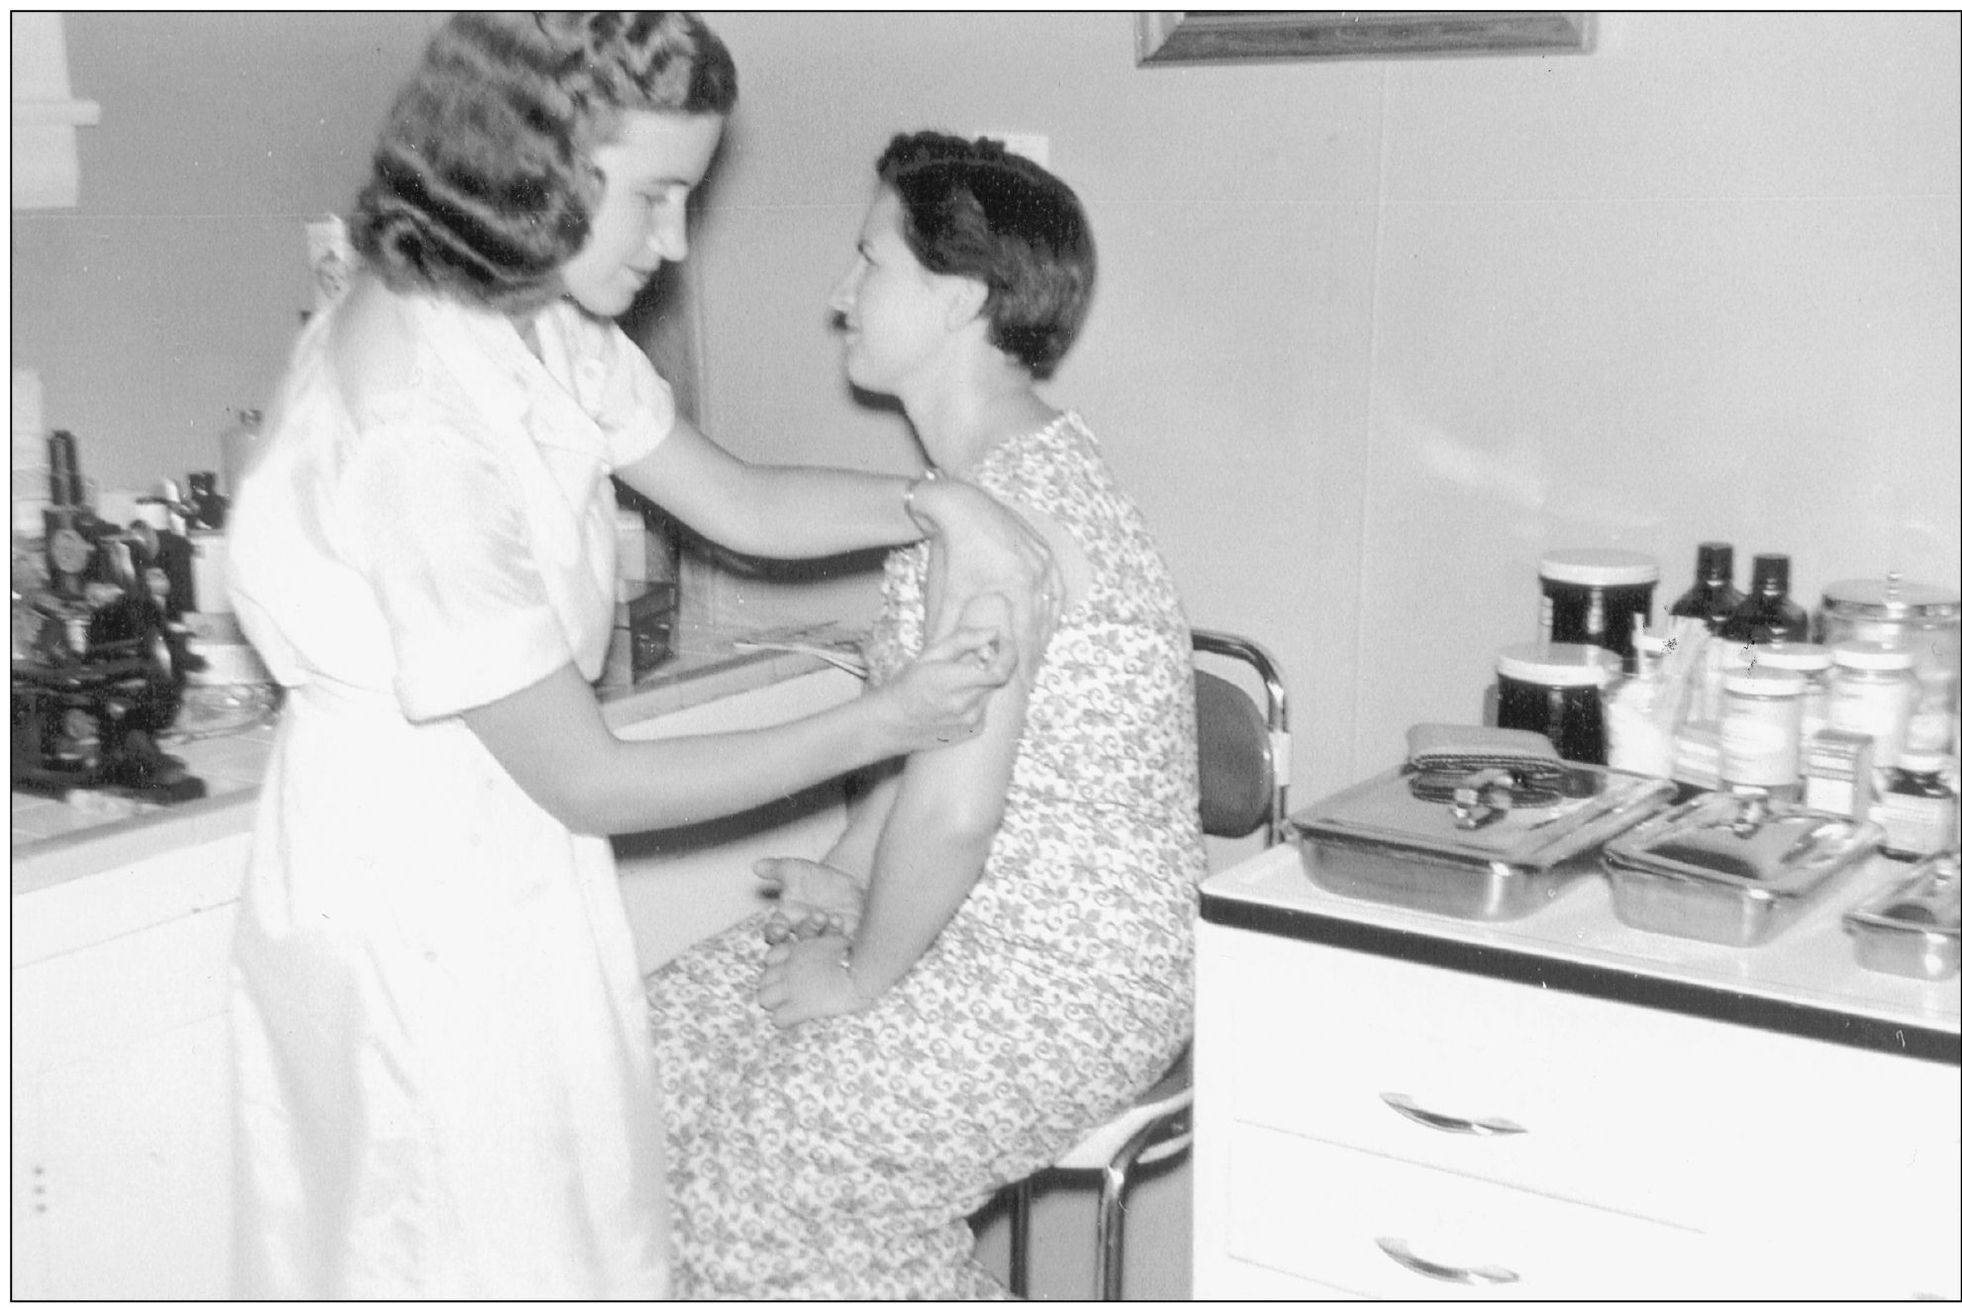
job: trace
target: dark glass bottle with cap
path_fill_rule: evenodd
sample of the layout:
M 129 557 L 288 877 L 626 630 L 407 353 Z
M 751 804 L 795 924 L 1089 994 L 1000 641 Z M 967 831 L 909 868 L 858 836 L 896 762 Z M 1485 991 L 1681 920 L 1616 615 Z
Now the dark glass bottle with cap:
M 1809 640 L 1808 614 L 1789 599 L 1790 557 L 1785 554 L 1760 554 L 1753 557 L 1753 577 L 1751 590 L 1718 632 L 1725 641 L 1741 644 L 1757 644 L 1777 642 L 1801 643 Z
M 1694 585 L 1669 606 L 1669 615 L 1701 620 L 1712 633 L 1718 633 L 1744 600 L 1744 595 L 1733 586 L 1733 548 L 1730 543 L 1713 541 L 1698 544 Z

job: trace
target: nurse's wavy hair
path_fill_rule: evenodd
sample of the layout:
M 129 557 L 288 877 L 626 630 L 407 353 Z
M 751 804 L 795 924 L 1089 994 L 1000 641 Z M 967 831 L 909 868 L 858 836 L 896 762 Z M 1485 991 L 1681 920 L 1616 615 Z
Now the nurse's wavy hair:
M 727 48 L 699 18 L 681 12 L 463 12 L 439 29 L 381 128 L 369 180 L 356 202 L 350 237 L 365 263 L 393 289 L 429 291 L 507 313 L 535 309 L 559 294 L 559 268 L 583 246 L 604 184 L 591 153 L 615 137 L 622 111 L 653 111 L 683 115 L 727 115 L 737 99 L 736 69 Z
M 1036 379 L 1047 378 L 1074 341 L 1086 314 L 1094 286 L 1097 259 L 1087 217 L 1075 193 L 1059 179 L 1027 158 L 1007 152 L 1000 142 L 925 131 L 895 136 L 877 161 L 878 178 L 901 202 L 903 236 L 916 259 L 930 272 L 973 278 L 986 285 L 990 343 L 1027 367 Z

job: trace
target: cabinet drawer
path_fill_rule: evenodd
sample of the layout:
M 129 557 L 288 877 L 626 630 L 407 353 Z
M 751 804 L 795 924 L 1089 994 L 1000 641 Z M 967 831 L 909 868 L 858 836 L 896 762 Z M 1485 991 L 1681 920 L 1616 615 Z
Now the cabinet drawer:
M 1702 1229 L 1723 1228 L 1741 1217 L 1788 1227 L 1816 1216 L 1821 1185 L 1911 1210 L 1939 1198 L 1962 1139 L 1962 1076 L 1956 1069 L 1298 942 L 1248 936 L 1203 965 L 1200 987 L 1232 999 L 1226 1092 L 1234 1118 L 1344 1146 Z
M 1192 1299 L 1199 1301 L 1354 1301 L 1359 1293 L 1347 1291 L 1259 1265 L 1224 1257 L 1201 1271 L 1195 1271 Z
M 1712 1294 L 1711 1253 L 1707 1239 L 1689 1231 L 1256 1127 L 1236 1124 L 1229 1132 L 1228 1254 L 1232 1259 L 1289 1272 L 1312 1281 L 1376 1298 L 1423 1299 L 1488 1296 L 1512 1299 L 1665 1298 Z

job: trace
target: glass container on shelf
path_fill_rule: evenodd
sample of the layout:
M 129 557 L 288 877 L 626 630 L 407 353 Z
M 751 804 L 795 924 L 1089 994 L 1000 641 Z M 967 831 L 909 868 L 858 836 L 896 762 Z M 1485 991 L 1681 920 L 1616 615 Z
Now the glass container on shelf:
M 1870 640 L 1852 640 L 1832 646 L 1833 664 L 1828 687 L 1828 722 L 1832 728 L 1869 736 L 1874 741 L 1873 767 L 1890 768 L 1896 765 L 1906 740 L 1909 724 L 1920 693 L 1913 673 L 1914 655 L 1902 648 Z
M 1744 646 L 1777 642 L 1802 643 L 1810 638 L 1809 621 L 1806 612 L 1790 600 L 1791 559 L 1787 554 L 1767 553 L 1754 556 L 1751 591 L 1724 623 L 1720 632 L 1723 640 L 1741 650 Z
M 1600 765 L 1607 764 L 1603 691 L 1619 678 L 1621 662 L 1614 652 L 1591 645 L 1531 643 L 1502 648 L 1496 662 L 1499 695 L 1496 722 L 1500 728 L 1532 730 L 1548 736 L 1563 759 Z
M 1881 850 L 1890 856 L 1910 861 L 1958 847 L 1958 814 L 1955 782 L 1956 759 L 1945 754 L 1905 751 L 1885 777 L 1886 782 L 1872 816 L 1887 833 Z
M 1723 696 L 1722 679 L 1728 651 L 1720 636 L 1724 626 L 1745 598 L 1733 585 L 1733 546 L 1728 542 L 1711 541 L 1698 544 L 1695 583 L 1668 608 L 1672 617 L 1701 622 L 1710 635 L 1691 686 L 1689 720 L 1715 722 L 1721 715 Z
M 1538 564 L 1542 599 L 1540 637 L 1543 643 L 1590 645 L 1611 650 L 1620 656 L 1623 671 L 1632 674 L 1636 667 L 1635 635 L 1650 625 L 1654 590 L 1661 573 L 1657 561 L 1647 554 L 1616 549 L 1559 549 L 1545 553 Z
M 1700 620 L 1714 633 L 1718 633 L 1745 598 L 1733 585 L 1733 548 L 1730 543 L 1713 541 L 1698 544 L 1694 584 L 1669 607 L 1669 615 Z
M 1908 737 L 1912 748 L 1934 752 L 1954 752 L 1958 747 L 1956 728 L 1958 674 L 1962 674 L 1962 596 L 1955 589 L 1903 580 L 1896 571 L 1883 579 L 1838 580 L 1825 588 L 1818 617 L 1819 641 L 1830 645 L 1849 640 L 1875 641 L 1903 648 L 1914 654 L 1920 692 Z
M 1660 632 L 1644 630 L 1635 635 L 1637 663 L 1635 673 L 1612 688 L 1607 698 L 1607 764 L 1616 769 L 1663 778 L 1670 776 L 1674 758 L 1673 727 L 1664 720 L 1659 675 L 1670 641 Z
M 1808 643 L 1770 644 L 1754 650 L 1753 655 L 1758 668 L 1795 671 L 1805 679 L 1806 687 L 1801 702 L 1801 742 L 1803 750 L 1829 724 L 1828 713 L 1830 673 L 1833 662 L 1831 650 L 1824 645 Z
M 1796 672 L 1762 667 L 1754 671 L 1734 667 L 1725 677 L 1726 704 L 1720 727 L 1720 777 L 1724 787 L 1735 792 L 1766 794 L 1783 800 L 1795 800 L 1798 794 L 1802 703 L 1806 687 L 1805 678 Z

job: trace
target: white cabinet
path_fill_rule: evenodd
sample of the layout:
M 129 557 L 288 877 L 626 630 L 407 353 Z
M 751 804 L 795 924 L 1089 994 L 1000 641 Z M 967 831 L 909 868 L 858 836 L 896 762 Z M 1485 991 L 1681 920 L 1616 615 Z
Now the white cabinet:
M 14 1054 L 13 1295 L 17 1298 L 175 1299 L 222 1296 L 228 1287 L 230 1170 L 229 1056 L 226 1026 L 226 966 L 247 837 L 240 835 L 175 851 L 102 876 L 15 899 L 17 957 L 11 973 Z M 146 901 L 148 924 L 128 926 L 130 908 Z M 23 939 L 39 944 L 38 957 L 20 957 Z M 233 891 L 210 902 L 212 889 Z
M 1519 1298 L 1838 1298 L 1958 1295 L 1962 1258 L 1962 1083 L 1956 1065 L 1915 1060 L 1254 931 L 1200 925 L 1195 1164 L 1195 1297 L 1253 1294 L 1250 1269 L 1355 1295 L 1411 1299 L 1485 1295 Z

